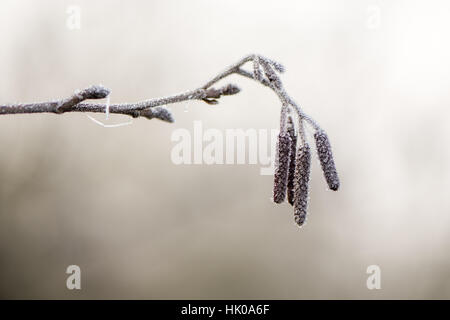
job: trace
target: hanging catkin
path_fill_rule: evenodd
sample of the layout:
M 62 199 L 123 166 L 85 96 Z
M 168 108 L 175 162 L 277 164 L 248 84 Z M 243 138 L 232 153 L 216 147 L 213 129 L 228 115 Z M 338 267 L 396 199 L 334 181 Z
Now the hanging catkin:
M 288 124 L 287 131 L 291 139 L 290 158 L 288 175 L 287 190 L 287 197 L 289 204 L 294 205 L 294 180 L 296 164 L 296 159 L 297 137 L 294 126 L 292 117 L 290 115 L 288 118 Z
M 275 163 L 274 183 L 273 192 L 273 199 L 275 203 L 281 203 L 285 200 L 287 184 L 290 158 L 291 146 L 292 141 L 288 133 L 281 131 L 278 137 L 277 148 L 277 157 Z
M 306 219 L 308 203 L 308 192 L 310 175 L 311 157 L 310 146 L 306 143 L 301 147 L 300 147 L 297 153 L 296 161 L 294 189 L 294 215 L 295 221 L 299 226 L 303 225 Z
M 340 184 L 335 165 L 333 158 L 331 147 L 327 134 L 322 130 L 318 130 L 314 135 L 318 155 L 324 175 L 326 181 L 330 189 L 335 191 L 338 190 Z

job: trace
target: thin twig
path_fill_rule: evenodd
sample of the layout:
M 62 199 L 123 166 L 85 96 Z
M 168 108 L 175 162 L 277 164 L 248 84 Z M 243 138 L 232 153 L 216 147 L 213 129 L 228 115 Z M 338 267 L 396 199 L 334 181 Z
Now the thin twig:
M 160 108 L 156 109 L 155 107 L 188 100 L 202 100 L 210 104 L 215 104 L 220 96 L 225 95 L 231 95 L 239 92 L 239 88 L 234 85 L 230 84 L 219 89 L 209 88 L 208 90 L 202 88 L 189 91 L 176 95 L 148 100 L 136 103 L 110 104 L 109 109 L 110 113 L 129 115 L 133 117 L 145 117 L 149 119 L 156 118 L 173 123 L 173 118 L 167 109 Z M 80 103 L 88 99 L 99 99 L 104 98 L 108 95 L 110 91 L 102 86 L 92 86 L 81 91 L 77 91 L 71 96 L 65 99 L 54 101 L 35 103 L 16 104 L 0 105 L 0 114 L 47 113 L 54 113 L 59 114 L 67 112 L 91 112 L 104 113 L 106 109 L 106 104 L 98 103 Z
M 292 106 L 300 118 L 309 122 L 316 130 L 320 129 L 316 122 L 303 112 L 297 104 L 286 93 L 279 78 L 272 69 L 273 68 L 279 72 L 284 72 L 284 67 L 277 62 L 259 55 L 253 54 L 246 56 L 217 75 L 201 87 L 175 95 L 147 100 L 135 103 L 128 103 L 110 104 L 109 109 L 109 113 L 128 115 L 134 117 L 144 117 L 150 119 L 154 118 L 173 123 L 174 119 L 169 110 L 162 107 L 174 103 L 190 100 L 200 100 L 210 104 L 217 104 L 219 98 L 223 95 L 234 95 L 241 90 L 235 85 L 229 84 L 218 89 L 212 88 L 214 84 L 230 75 L 235 74 L 240 75 L 255 80 L 263 85 L 272 89 L 279 97 L 283 105 L 288 105 Z M 73 95 L 67 98 L 54 101 L 34 103 L 24 103 L 0 105 L 0 115 L 13 114 L 36 113 L 53 113 L 60 114 L 68 112 L 84 112 L 105 113 L 107 105 L 104 103 L 86 103 L 85 100 L 92 99 L 101 99 L 106 97 L 110 93 L 109 89 L 99 85 L 90 87 L 80 91 L 76 91 Z M 240 68 L 249 61 L 253 62 L 254 72 L 252 73 Z M 266 77 L 263 76 L 259 68 L 262 64 Z

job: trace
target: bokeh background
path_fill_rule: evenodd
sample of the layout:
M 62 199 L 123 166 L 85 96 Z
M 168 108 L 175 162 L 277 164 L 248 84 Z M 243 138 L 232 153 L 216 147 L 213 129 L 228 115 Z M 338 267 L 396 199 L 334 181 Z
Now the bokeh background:
M 449 104 L 450 64 L 449 23 L 450 5 L 447 1 L 338 1 L 198 1 L 23 1 L 1 0 L 0 5 L 0 103 L 42 101 L 68 96 L 76 89 L 99 83 L 112 89 L 111 102 L 137 101 L 196 88 L 228 65 L 249 53 L 259 53 L 283 62 L 288 69 L 282 78 L 288 92 L 327 130 L 332 143 L 341 180 L 340 192 L 327 191 L 319 166 L 313 162 L 309 221 L 301 230 L 293 223 L 292 210 L 287 204 L 277 205 L 271 202 L 272 177 L 260 175 L 260 165 L 174 165 L 171 160 L 171 133 L 178 128 L 192 129 L 194 120 L 202 120 L 205 128 L 277 129 L 280 103 L 271 91 L 247 79 L 232 76 L 230 80 L 244 89 L 237 96 L 224 98 L 214 108 L 199 101 L 170 106 L 177 120 L 173 125 L 154 120 L 136 119 L 132 125 L 118 128 L 101 128 L 82 114 L 0 115 L 0 298 L 123 299 L 373 299 L 450 298 L 450 147 Z M 75 263 L 82 271 L 82 290 L 66 289 L 66 267 Z M 381 269 L 381 290 L 366 289 L 366 267 L 377 264 Z M 67 28 L 68 9 L 72 4 L 81 8 L 81 29 Z M 128 117 L 114 116 L 108 123 L 128 122 Z

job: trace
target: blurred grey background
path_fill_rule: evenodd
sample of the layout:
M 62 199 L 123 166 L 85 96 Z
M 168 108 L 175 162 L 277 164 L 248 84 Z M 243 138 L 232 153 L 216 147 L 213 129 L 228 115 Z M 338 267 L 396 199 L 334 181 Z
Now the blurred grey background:
M 249 53 L 259 53 L 280 61 L 288 68 L 282 79 L 288 92 L 329 132 L 342 184 L 338 193 L 327 191 L 319 166 L 313 162 L 310 211 L 307 227 L 300 229 L 294 224 L 290 206 L 271 203 L 272 176 L 259 175 L 259 165 L 174 165 L 171 160 L 171 133 L 178 128 L 192 129 L 193 121 L 201 119 L 206 128 L 276 129 L 279 121 L 279 101 L 271 91 L 249 80 L 233 76 L 229 80 L 244 89 L 237 96 L 224 98 L 214 108 L 199 101 L 170 106 L 177 120 L 173 125 L 154 120 L 136 119 L 130 127 L 102 128 L 82 114 L 0 115 L 0 298 L 240 299 L 335 299 L 450 298 L 450 188 L 449 63 L 450 4 L 445 1 L 236 1 L 22 1 L 2 0 L 0 4 L 0 103 L 42 101 L 68 96 L 76 89 L 99 83 L 112 89 L 111 102 L 137 101 L 196 88 L 228 65 Z M 66 267 L 73 264 L 81 266 L 83 289 L 70 291 L 66 287 Z M 366 289 L 366 268 L 374 264 L 381 267 L 381 290 Z M 70 5 L 81 8 L 81 28 L 73 30 L 67 27 Z M 114 116 L 111 124 L 130 120 L 126 117 Z

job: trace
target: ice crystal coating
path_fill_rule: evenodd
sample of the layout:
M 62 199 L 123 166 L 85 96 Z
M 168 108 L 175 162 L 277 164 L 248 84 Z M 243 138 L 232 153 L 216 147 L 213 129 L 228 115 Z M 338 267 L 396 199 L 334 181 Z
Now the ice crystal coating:
M 306 220 L 307 211 L 308 203 L 308 194 L 310 174 L 311 158 L 310 146 L 306 144 L 299 148 L 296 159 L 296 164 L 294 182 L 294 218 L 296 223 L 300 226 L 302 226 Z
M 262 73 L 260 68 L 260 64 L 259 59 L 257 56 L 253 61 L 253 70 L 254 78 L 258 81 L 262 81 L 263 78 Z
M 333 158 L 331 147 L 327 134 L 322 130 L 315 132 L 314 136 L 318 155 L 324 175 L 326 181 L 330 189 L 334 191 L 338 190 L 340 184 L 338 176 Z
M 266 76 L 270 83 L 272 83 L 277 90 L 279 90 L 282 88 L 282 84 L 280 79 L 273 69 L 272 68 L 267 62 L 263 61 L 261 61 L 261 65 L 263 68 Z
M 283 73 L 285 72 L 285 67 L 281 64 L 275 61 L 271 60 L 269 60 L 270 63 L 278 72 Z

